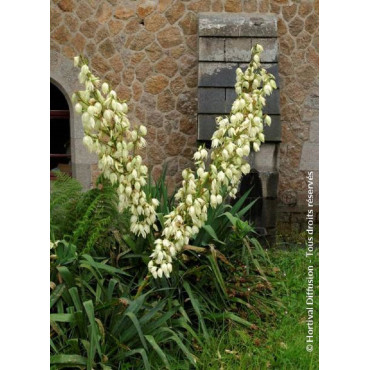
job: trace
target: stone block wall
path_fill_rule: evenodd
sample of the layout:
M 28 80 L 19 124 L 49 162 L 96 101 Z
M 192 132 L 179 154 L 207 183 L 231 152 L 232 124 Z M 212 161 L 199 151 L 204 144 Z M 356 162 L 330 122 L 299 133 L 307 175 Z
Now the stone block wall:
M 180 179 L 182 169 L 192 164 L 191 158 L 197 143 L 198 73 L 198 14 L 205 12 L 244 14 L 257 13 L 275 15 L 277 22 L 280 98 L 280 112 L 281 132 L 275 132 L 270 135 L 281 135 L 278 198 L 283 211 L 293 211 L 304 205 L 306 192 L 305 175 L 309 167 L 315 171 L 315 179 L 318 179 L 318 31 L 319 0 L 100 0 L 51 0 L 50 5 L 51 56 L 50 63 L 52 79 L 58 83 L 67 94 L 76 89 L 77 71 L 72 66 L 72 57 L 80 53 L 88 57 L 95 72 L 115 86 L 120 97 L 127 100 L 130 109 L 129 116 L 133 122 L 146 124 L 148 128 L 148 146 L 142 156 L 152 168 L 154 176 L 158 176 L 164 162 L 168 162 L 169 187 L 173 188 Z M 238 51 L 233 60 L 223 60 L 222 45 L 207 45 L 213 52 L 200 48 L 200 54 L 216 55 L 217 59 L 210 63 L 228 62 L 237 64 L 248 55 L 249 41 L 230 38 L 224 48 Z M 77 160 L 86 185 L 92 184 L 96 168 L 91 158 Z M 71 119 L 72 133 L 81 124 L 77 116 Z M 229 86 L 224 87 L 231 100 Z M 75 153 L 82 153 L 76 146 Z M 248 37 L 256 37 L 249 33 Z

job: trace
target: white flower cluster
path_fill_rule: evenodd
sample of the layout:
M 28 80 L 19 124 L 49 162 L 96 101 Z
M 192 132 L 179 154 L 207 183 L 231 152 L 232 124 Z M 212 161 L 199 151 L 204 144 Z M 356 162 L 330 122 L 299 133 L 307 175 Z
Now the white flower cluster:
M 191 237 L 196 235 L 207 220 L 207 212 L 209 205 L 213 208 L 222 203 L 226 194 L 235 197 L 242 175 L 250 172 L 250 166 L 246 160 L 252 146 L 254 151 L 259 151 L 260 146 L 264 141 L 263 124 L 271 125 L 271 118 L 267 115 L 263 115 L 262 110 L 266 102 L 264 97 L 271 94 L 276 87 L 274 76 L 261 67 L 259 54 L 263 51 L 262 46 L 257 44 L 252 49 L 252 60 L 244 73 L 239 67 L 236 71 L 237 82 L 235 86 L 237 97 L 232 107 L 230 116 L 216 118 L 217 128 L 212 138 L 211 163 L 207 171 L 206 164 L 208 152 L 202 145 L 194 155 L 196 170 L 195 174 L 189 169 L 184 170 L 182 174 L 183 178 L 182 185 L 175 196 L 178 203 L 177 207 L 166 217 L 165 226 L 161 238 L 155 241 L 155 249 L 151 256 L 152 260 L 148 263 L 148 269 L 154 278 L 165 276 L 169 277 L 172 270 L 172 260 L 189 241 Z
M 79 78 L 80 83 L 85 84 L 85 90 L 76 93 L 72 96 L 76 112 L 82 115 L 82 121 L 85 135 L 83 141 L 90 151 L 97 153 L 99 158 L 98 165 L 103 174 L 117 189 L 119 200 L 118 206 L 120 211 L 129 208 L 131 212 L 131 231 L 137 235 L 141 235 L 145 238 L 150 231 L 151 227 L 155 228 L 156 214 L 155 210 L 159 203 L 157 199 L 148 200 L 145 193 L 142 189 L 146 184 L 148 169 L 142 162 L 142 158 L 137 152 L 147 144 L 144 138 L 147 132 L 146 127 L 141 125 L 136 129 L 132 129 L 129 121 L 126 115 L 128 108 L 126 103 L 118 99 L 116 92 L 110 89 L 109 85 L 105 82 L 100 85 L 99 79 L 92 74 L 85 60 L 80 57 L 75 57 L 75 66 L 81 67 Z

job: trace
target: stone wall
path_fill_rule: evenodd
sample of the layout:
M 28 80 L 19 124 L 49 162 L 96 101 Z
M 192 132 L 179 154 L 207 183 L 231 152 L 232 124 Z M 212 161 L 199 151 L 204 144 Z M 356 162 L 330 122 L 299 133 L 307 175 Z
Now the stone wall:
M 64 75 L 57 69 L 70 62 L 75 55 L 81 53 L 88 57 L 95 72 L 115 86 L 120 97 L 128 100 L 130 111 L 129 116 L 132 121 L 145 123 L 148 128 L 148 147 L 143 155 L 153 168 L 153 175 L 158 176 L 164 162 L 168 163 L 169 184 L 171 188 L 179 181 L 182 169 L 191 165 L 191 159 L 197 140 L 197 75 L 198 53 L 197 36 L 198 12 L 269 13 L 277 16 L 279 51 L 279 68 L 281 127 L 280 161 L 279 168 L 279 200 L 283 212 L 293 212 L 304 207 L 306 196 L 305 174 L 308 169 L 314 170 L 316 191 L 318 196 L 318 0 L 200 0 L 196 1 L 146 0 L 137 1 L 127 0 L 53 0 L 51 4 L 51 73 L 61 76 L 57 83 L 61 85 L 77 77 L 77 70 Z

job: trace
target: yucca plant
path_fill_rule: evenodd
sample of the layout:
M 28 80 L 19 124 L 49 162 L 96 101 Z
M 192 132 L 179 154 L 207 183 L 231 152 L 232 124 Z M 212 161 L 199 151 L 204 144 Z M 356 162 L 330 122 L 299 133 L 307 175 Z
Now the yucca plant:
M 130 292 L 135 290 L 135 279 L 123 268 L 118 269 L 109 265 L 105 261 L 99 262 L 86 253 L 78 258 L 75 245 L 60 240 L 53 249 L 51 272 L 51 347 L 52 351 L 51 362 L 52 368 L 88 368 L 117 369 L 124 368 L 128 362 L 136 368 L 150 369 L 150 363 L 161 363 L 162 368 L 169 368 L 169 362 L 174 345 L 186 357 L 189 362 L 195 364 L 195 359 L 189 350 L 188 337 L 185 333 L 190 324 L 188 319 L 178 302 L 174 301 L 168 307 L 168 300 L 158 300 L 158 292 L 151 290 L 134 299 Z
M 146 239 L 129 234 L 128 221 L 130 214 L 116 214 L 114 193 L 108 184 L 100 181 L 96 188 L 83 193 L 75 180 L 61 176 L 52 188 L 51 217 L 54 242 L 51 252 L 51 328 L 52 367 L 57 368 L 69 367 L 113 369 L 136 368 L 148 368 L 155 363 L 158 368 L 169 368 L 176 358 L 185 359 L 187 364 L 197 367 L 192 351 L 206 346 L 209 335 L 220 326 L 241 325 L 248 329 L 256 329 L 260 319 L 272 315 L 278 302 L 274 297 L 271 282 L 273 271 L 265 252 L 259 243 L 251 225 L 241 219 L 254 204 L 243 207 L 248 192 L 234 205 L 222 204 L 208 211 L 208 220 L 197 237 L 184 247 L 183 253 L 174 265 L 175 272 L 169 279 L 153 280 L 148 274 L 147 265 L 156 235 L 151 235 Z M 168 197 L 164 172 L 157 183 L 150 182 L 146 190 L 156 194 L 165 213 L 173 207 L 172 199 Z M 163 217 L 158 217 L 159 234 L 163 224 Z

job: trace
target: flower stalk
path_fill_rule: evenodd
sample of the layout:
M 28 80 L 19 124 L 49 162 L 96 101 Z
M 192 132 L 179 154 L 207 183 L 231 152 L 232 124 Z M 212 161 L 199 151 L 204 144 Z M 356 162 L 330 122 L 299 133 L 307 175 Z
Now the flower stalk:
M 81 114 L 84 132 L 83 144 L 92 152 L 98 154 L 98 167 L 106 178 L 116 187 L 119 198 L 118 209 L 122 211 L 127 208 L 131 210 L 130 229 L 135 235 L 140 235 L 145 238 L 150 232 L 152 227 L 155 228 L 156 215 L 155 210 L 159 203 L 157 199 L 148 199 L 143 189 L 146 184 L 148 169 L 137 152 L 147 144 L 144 138 L 147 132 L 146 127 L 141 125 L 132 129 L 126 114 L 128 110 L 126 102 L 119 99 L 115 91 L 105 82 L 101 84 L 99 79 L 91 73 L 86 60 L 81 57 L 74 57 L 75 67 L 80 67 L 79 82 L 85 85 L 85 90 L 76 92 L 72 98 L 77 113 Z
M 252 60 L 244 73 L 239 67 L 236 71 L 236 80 L 235 89 L 237 97 L 232 106 L 230 115 L 216 118 L 217 129 L 213 135 L 212 140 L 211 165 L 206 169 L 206 162 L 210 152 L 202 145 L 194 154 L 195 168 L 194 172 L 190 169 L 186 169 L 182 172 L 183 182 L 175 197 L 178 203 L 177 207 L 166 216 L 165 227 L 162 233 L 162 237 L 155 240 L 155 248 L 151 256 L 152 260 L 148 263 L 148 268 L 154 278 L 169 277 L 172 270 L 172 261 L 198 232 L 206 222 L 208 207 L 215 208 L 224 201 L 226 196 L 235 197 L 242 176 L 250 172 L 250 166 L 246 159 L 250 153 L 252 147 L 257 153 L 265 139 L 263 132 L 264 124 L 271 125 L 271 118 L 267 115 L 263 115 L 262 110 L 266 103 L 266 96 L 269 96 L 276 87 L 274 76 L 261 67 L 260 60 L 260 54 L 263 50 L 262 46 L 257 44 L 252 49 Z

